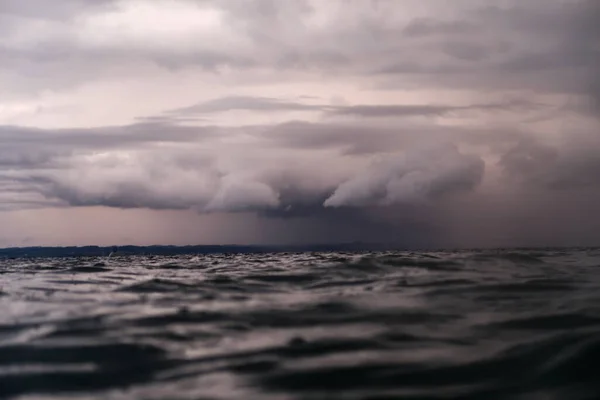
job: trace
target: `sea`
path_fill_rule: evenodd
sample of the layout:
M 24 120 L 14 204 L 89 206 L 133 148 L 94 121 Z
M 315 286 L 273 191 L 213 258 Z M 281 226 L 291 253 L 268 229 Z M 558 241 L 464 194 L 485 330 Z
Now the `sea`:
M 115 255 L 108 257 L 0 258 L 0 399 L 459 399 L 600 400 L 600 249 L 581 249 L 534 249 L 409 252 L 324 252 L 155 256 L 149 255 Z

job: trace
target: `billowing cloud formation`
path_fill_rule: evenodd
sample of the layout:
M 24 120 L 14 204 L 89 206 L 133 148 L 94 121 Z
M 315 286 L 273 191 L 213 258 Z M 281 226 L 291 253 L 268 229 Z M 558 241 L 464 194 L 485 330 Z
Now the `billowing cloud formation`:
M 2 233 L 2 223 L 25 210 L 60 210 L 65 219 L 84 209 L 92 220 L 100 207 L 133 215 L 136 209 L 157 210 L 158 215 L 171 215 L 169 210 L 192 210 L 204 218 L 257 218 L 264 224 L 283 224 L 252 234 L 262 239 L 313 237 L 316 228 L 330 239 L 355 231 L 367 238 L 395 237 L 408 241 L 404 228 L 418 233 L 422 244 L 442 243 L 445 238 L 480 238 L 476 215 L 503 215 L 496 222 L 499 237 L 517 237 L 524 243 L 551 230 L 540 222 L 565 215 L 560 227 L 572 226 L 570 237 L 593 238 L 594 225 L 579 233 L 582 222 L 597 219 L 589 204 L 600 197 L 600 83 L 600 6 L 596 0 L 457 1 L 377 0 L 257 0 L 253 1 L 77 0 L 0 0 L 0 197 L 0 238 L 35 235 L 35 226 L 24 223 Z M 523 236 L 516 235 L 518 224 L 529 218 L 530 232 Z M 511 201 L 495 202 L 510 193 Z
M 426 200 L 461 190 L 471 190 L 480 183 L 484 169 L 484 163 L 479 157 L 460 154 L 453 146 L 443 146 L 409 154 L 403 154 L 391 159 L 378 162 L 367 169 L 363 172 L 340 185 L 331 197 L 326 200 L 324 206 L 344 206 L 393 205 L 391 204 Z
M 332 196 L 318 206 L 356 206 L 389 205 L 437 198 L 449 193 L 474 189 L 481 181 L 484 165 L 480 157 L 460 154 L 454 146 L 437 146 L 428 149 L 394 153 L 364 169 L 360 164 L 347 168 L 344 175 L 322 171 L 320 180 L 310 178 L 317 172 L 301 164 L 300 155 L 290 155 L 286 159 L 273 160 L 277 165 L 270 164 L 255 158 L 244 164 L 220 165 L 220 160 L 209 157 L 185 161 L 191 155 L 183 152 L 177 157 L 164 158 L 152 153 L 134 152 L 119 154 L 109 153 L 70 157 L 56 163 L 58 171 L 44 171 L 36 173 L 44 184 L 36 188 L 49 200 L 61 200 L 72 206 L 86 206 L 101 205 L 124 208 L 183 209 L 192 208 L 200 212 L 232 212 L 282 208 L 286 209 L 312 203 L 333 192 Z M 292 157 L 298 158 L 297 163 L 285 165 Z

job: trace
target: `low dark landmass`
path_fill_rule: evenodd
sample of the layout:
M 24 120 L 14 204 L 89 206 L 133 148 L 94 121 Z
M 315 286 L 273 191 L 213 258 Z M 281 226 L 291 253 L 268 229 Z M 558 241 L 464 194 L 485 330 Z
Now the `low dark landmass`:
M 170 256 L 190 254 L 244 254 L 277 253 L 326 252 L 353 252 L 376 251 L 477 251 L 486 249 L 455 248 L 449 249 L 436 248 L 426 249 L 411 249 L 395 244 L 352 242 L 348 243 L 326 244 L 292 245 L 194 245 L 185 246 L 163 245 L 139 246 L 130 245 L 120 246 L 102 246 L 34 247 L 24 247 L 0 248 L 0 258 L 86 257 L 106 257 L 112 253 L 113 256 L 144 255 Z M 511 250 L 557 250 L 561 247 L 538 247 L 536 248 L 503 248 L 487 249 L 496 251 Z M 570 250 L 576 250 L 594 249 L 598 247 L 569 247 Z
M 266 246 L 240 245 L 208 245 L 174 246 L 161 245 L 145 246 L 109 246 L 103 247 L 99 246 L 65 247 L 24 247 L 0 249 L 0 258 L 43 257 L 103 256 L 114 255 L 171 255 L 194 254 L 211 254 L 236 253 L 251 254 L 273 252 L 312 252 L 335 251 L 373 251 L 396 250 L 398 246 L 383 244 L 374 244 L 354 242 L 350 243 L 330 244 Z

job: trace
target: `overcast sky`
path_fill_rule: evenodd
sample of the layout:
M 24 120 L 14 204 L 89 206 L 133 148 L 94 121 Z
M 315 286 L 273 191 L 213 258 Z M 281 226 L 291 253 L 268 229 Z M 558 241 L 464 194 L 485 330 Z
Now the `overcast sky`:
M 289 243 L 361 241 L 385 241 L 407 246 L 464 246 L 600 245 L 600 1 L 581 0 L 0 0 L 0 246 L 111 244 Z

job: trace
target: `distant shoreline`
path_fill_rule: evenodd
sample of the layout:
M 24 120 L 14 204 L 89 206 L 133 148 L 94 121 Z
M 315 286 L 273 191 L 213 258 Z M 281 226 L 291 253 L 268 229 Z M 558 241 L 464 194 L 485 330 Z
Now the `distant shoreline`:
M 184 246 L 168 245 L 161 245 L 139 246 L 134 245 L 114 246 L 76 246 L 54 247 L 39 246 L 0 248 L 0 258 L 25 258 L 48 257 L 107 257 L 113 252 L 113 256 L 146 255 L 167 256 L 171 255 L 218 254 L 248 254 L 292 252 L 296 253 L 305 252 L 337 252 L 386 251 L 444 251 L 495 250 L 532 250 L 536 251 L 567 249 L 594 249 L 600 246 L 569 246 L 559 247 L 555 246 L 523 247 L 481 248 L 409 248 L 395 244 L 350 242 L 352 243 L 322 244 L 296 245 L 188 245 Z
M 0 248 L 0 257 L 56 257 L 89 256 L 93 257 L 107 256 L 113 252 L 113 256 L 126 255 L 166 255 L 240 253 L 238 254 L 287 252 L 354 251 L 399 250 L 399 246 L 382 244 L 350 243 L 334 244 L 292 245 L 188 245 L 184 246 L 166 245 L 137 246 L 133 245 L 115 246 L 76 246 L 54 247 L 38 246 L 22 247 Z

